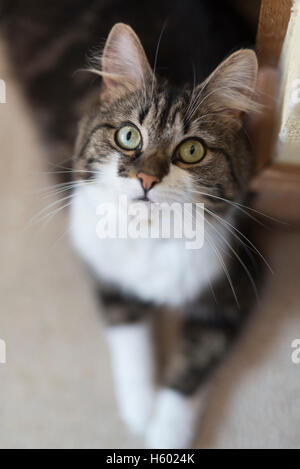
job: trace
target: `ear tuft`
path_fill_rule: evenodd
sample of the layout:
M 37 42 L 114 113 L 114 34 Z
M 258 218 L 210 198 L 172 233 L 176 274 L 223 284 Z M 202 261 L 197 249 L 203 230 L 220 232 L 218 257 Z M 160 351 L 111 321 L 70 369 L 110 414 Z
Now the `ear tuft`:
M 223 113 L 229 117 L 239 120 L 243 114 L 259 110 L 259 106 L 254 99 L 254 95 L 256 84 L 258 64 L 255 52 L 249 49 L 246 49 L 235 52 L 219 65 L 215 70 L 208 78 L 205 82 L 202 88 L 202 102 L 207 101 L 215 112 Z
M 122 23 L 117 23 L 112 29 L 106 42 L 101 61 L 102 69 L 100 73 L 103 78 L 102 90 L 106 95 L 112 94 L 118 98 L 124 92 L 145 86 L 153 80 L 153 74 L 145 53 L 143 48 L 137 36 L 130 26 Z

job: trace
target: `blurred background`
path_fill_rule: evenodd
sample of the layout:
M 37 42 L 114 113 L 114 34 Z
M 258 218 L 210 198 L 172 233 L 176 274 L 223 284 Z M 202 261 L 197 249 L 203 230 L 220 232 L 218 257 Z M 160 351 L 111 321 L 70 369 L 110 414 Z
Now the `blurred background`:
M 108 353 L 98 306 L 84 268 L 73 252 L 68 241 L 67 211 L 62 210 L 35 224 L 29 221 L 51 203 L 54 211 L 59 207 L 52 192 L 45 198 L 45 189 L 56 183 L 55 164 L 49 154 L 70 155 L 78 109 L 71 117 L 61 103 L 59 123 L 47 115 L 49 106 L 56 109 L 54 90 L 67 90 L 70 75 L 61 78 L 57 69 L 50 67 L 42 85 L 37 80 L 26 36 L 35 15 L 34 2 L 6 2 L 0 0 L 0 79 L 6 83 L 6 102 L 0 104 L 0 211 L 1 215 L 0 236 L 0 338 L 6 341 L 6 364 L 0 364 L 0 448 L 142 448 L 142 441 L 132 437 L 119 419 L 113 392 Z M 283 223 L 263 218 L 264 227 L 258 226 L 259 240 L 274 271 L 269 273 L 257 308 L 247 328 L 229 358 L 213 378 L 212 391 L 197 439 L 197 447 L 240 448 L 300 447 L 300 365 L 292 362 L 292 342 L 300 336 L 300 268 L 299 181 L 297 177 L 298 154 L 294 146 L 289 152 L 296 167 L 286 168 L 289 162 L 283 161 L 287 178 L 282 178 L 282 167 L 269 166 L 266 173 L 260 172 L 257 185 L 262 209 L 269 215 L 275 214 Z M 228 35 L 221 48 L 219 43 L 214 45 L 215 54 L 198 69 L 198 75 L 205 74 L 233 49 L 254 45 L 259 23 L 260 2 L 222 2 L 228 18 L 235 14 L 234 24 L 240 24 L 239 30 Z M 113 2 L 108 2 L 104 31 L 93 31 L 87 46 L 100 46 L 114 21 L 128 21 L 140 33 L 138 9 L 133 3 L 117 2 L 114 9 L 110 9 Z M 168 14 L 172 33 L 172 11 L 163 10 L 156 22 L 148 22 L 148 41 L 146 49 L 153 64 L 158 36 Z M 161 43 L 160 72 L 176 71 L 174 50 L 181 45 L 179 39 L 172 52 Z M 219 2 L 202 2 L 192 2 L 204 8 L 210 3 L 213 23 L 221 22 Z M 164 326 L 166 319 L 163 313 L 159 323 L 159 335 L 167 342 L 170 338 Z M 284 138 L 277 152 L 284 159 L 287 142 Z M 268 47 L 263 40 L 264 24 L 260 23 L 261 51 Z M 69 1 L 68 8 L 60 11 L 72 21 L 72 8 Z M 20 9 L 16 18 L 7 9 L 9 3 Z M 278 60 L 273 64 L 262 54 L 263 65 L 271 65 L 279 70 Z M 273 27 L 279 15 L 267 9 Z M 86 48 L 79 53 L 78 62 L 86 60 Z M 71 89 L 87 85 L 82 77 Z M 195 11 L 187 9 L 186 22 Z M 64 121 L 69 117 L 72 126 L 64 127 Z M 195 28 L 188 40 L 193 46 Z M 92 94 L 96 84 L 89 82 Z M 184 73 L 177 80 L 184 81 L 186 77 Z M 58 136 L 56 131 L 58 124 L 62 129 Z

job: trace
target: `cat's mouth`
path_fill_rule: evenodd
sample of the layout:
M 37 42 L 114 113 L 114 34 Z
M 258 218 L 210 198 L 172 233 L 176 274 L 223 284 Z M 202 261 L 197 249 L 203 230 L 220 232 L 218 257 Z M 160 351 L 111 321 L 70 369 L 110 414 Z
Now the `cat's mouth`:
M 145 196 L 135 198 L 134 201 L 138 202 L 141 201 L 148 203 L 154 202 L 146 195 L 143 195 Z

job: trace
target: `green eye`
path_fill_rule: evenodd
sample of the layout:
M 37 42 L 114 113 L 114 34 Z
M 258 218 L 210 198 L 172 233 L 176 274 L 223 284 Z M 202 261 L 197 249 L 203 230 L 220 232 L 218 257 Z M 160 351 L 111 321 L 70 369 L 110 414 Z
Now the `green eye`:
M 182 161 L 189 164 L 196 163 L 200 161 L 205 155 L 205 148 L 203 144 L 198 140 L 194 139 L 189 139 L 182 143 L 179 148 L 179 154 Z
M 141 141 L 141 135 L 139 131 L 136 127 L 129 125 L 124 125 L 124 126 L 120 128 L 117 132 L 115 137 L 116 141 L 117 144 L 122 148 L 126 150 L 133 150 L 137 149 L 140 145 Z

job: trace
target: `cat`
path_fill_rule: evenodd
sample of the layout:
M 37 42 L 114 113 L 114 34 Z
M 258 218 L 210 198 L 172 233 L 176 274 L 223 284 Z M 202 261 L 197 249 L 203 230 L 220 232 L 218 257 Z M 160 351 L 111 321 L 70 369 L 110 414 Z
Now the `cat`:
M 254 40 L 244 22 L 224 0 L 218 7 L 219 22 L 215 14 L 213 2 L 189 0 L 185 2 L 154 1 L 141 5 L 137 1 L 87 0 L 53 2 L 46 7 L 36 0 L 24 3 L 16 0 L 0 2 L 0 25 L 11 58 L 52 155 L 52 163 L 57 163 L 58 172 L 72 174 L 74 188 L 70 216 L 71 239 L 76 250 L 90 268 L 96 283 L 101 309 L 107 323 L 107 337 L 111 355 L 116 393 L 122 418 L 133 433 L 145 435 L 147 448 L 183 448 L 192 446 L 198 418 L 203 410 L 211 373 L 224 358 L 255 305 L 262 266 L 262 257 L 253 243 L 251 221 L 253 217 L 245 206 L 249 204 L 248 185 L 253 173 L 254 158 L 247 135 L 247 115 L 257 109 L 254 94 L 257 70 L 257 60 L 254 51 L 246 49 L 233 53 L 213 71 L 218 62 L 237 44 Z M 188 250 L 183 239 L 99 239 L 96 232 L 99 204 L 108 202 L 118 206 L 119 196 L 125 195 L 133 206 L 136 200 L 145 207 L 167 203 L 205 203 L 205 235 L 202 249 Z M 183 324 L 177 346 L 161 389 L 157 391 L 154 383 L 155 367 L 150 323 L 158 309 L 166 306 L 172 310 L 182 309 Z M 158 53 L 155 44 L 162 30 L 167 17 L 168 42 L 160 41 L 159 62 L 168 65 L 168 70 L 159 69 L 170 81 L 162 80 L 151 68 L 139 39 L 130 27 L 118 22 L 111 31 L 95 70 L 102 78 L 101 82 L 86 73 L 71 74 L 82 67 L 89 49 L 98 44 L 113 22 L 121 19 L 135 26 L 143 38 L 147 53 L 157 70 Z M 73 151 L 75 137 L 76 141 L 71 173 L 66 159 Z M 197 61 L 194 75 L 190 58 Z M 142 223 L 156 223 L 151 217 Z M 83 115 L 79 130 L 76 122 Z
M 99 73 L 102 77 L 98 100 L 82 119 L 76 144 L 73 164 L 74 178 L 79 183 L 75 187 L 71 207 L 70 226 L 73 245 L 90 268 L 99 284 L 99 295 L 107 323 L 107 337 L 111 354 L 116 393 L 122 418 L 134 433 L 146 435 L 146 445 L 151 448 L 186 448 L 192 444 L 197 422 L 205 401 L 208 376 L 230 348 L 255 301 L 259 262 L 253 261 L 254 246 L 242 229 L 241 205 L 253 172 L 253 158 L 244 126 L 246 115 L 258 108 L 254 98 L 257 74 L 256 54 L 251 49 L 242 49 L 229 56 L 202 82 L 194 87 L 177 88 L 157 78 L 151 68 L 138 37 L 128 25 L 118 23 L 112 28 L 104 48 Z M 138 200 L 145 205 L 178 202 L 205 203 L 205 237 L 202 249 L 187 250 L 183 239 L 133 239 L 99 239 L 96 232 L 98 205 L 106 201 L 119 207 L 119 197 L 125 194 L 132 205 Z M 161 306 L 183 309 L 184 321 L 177 347 L 163 387 L 157 393 L 154 383 L 155 368 L 149 320 Z M 150 212 L 146 222 L 155 223 Z

